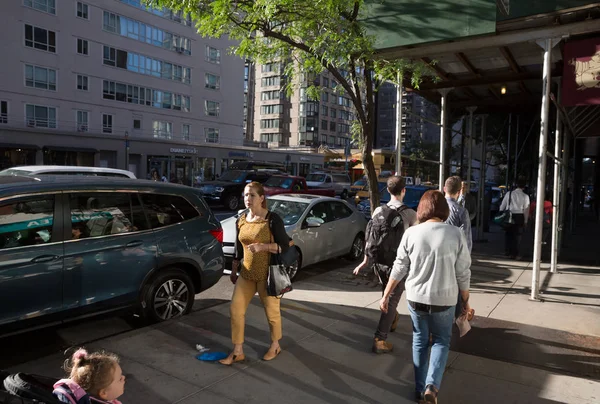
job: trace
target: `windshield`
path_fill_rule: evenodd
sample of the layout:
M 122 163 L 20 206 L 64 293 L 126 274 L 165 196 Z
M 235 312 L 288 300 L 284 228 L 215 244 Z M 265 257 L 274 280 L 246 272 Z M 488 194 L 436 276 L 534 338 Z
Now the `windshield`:
M 13 169 L 7 169 L 0 171 L 0 175 L 13 176 L 20 176 L 29 175 L 32 173 L 31 172 L 23 170 Z
M 307 208 L 309 204 L 304 202 L 286 201 L 281 200 L 267 199 L 267 205 L 268 209 L 281 217 L 285 225 L 291 225 L 296 223 L 300 219 L 304 212 Z
M 367 185 L 367 183 L 366 179 L 362 178 L 364 179 L 360 179 L 356 181 L 353 185 L 356 186 L 363 186 Z
M 325 182 L 325 180 L 326 176 L 323 174 L 310 174 L 306 177 L 306 181 L 309 182 Z
M 288 189 L 292 186 L 293 180 L 292 178 L 280 177 L 274 177 L 276 176 L 269 178 L 264 184 L 264 186 L 269 187 L 274 187 L 279 188 Z
M 224 173 L 223 173 L 219 179 L 220 181 L 224 181 L 238 183 L 242 183 L 245 179 L 247 175 L 245 172 L 237 170 L 229 170 Z

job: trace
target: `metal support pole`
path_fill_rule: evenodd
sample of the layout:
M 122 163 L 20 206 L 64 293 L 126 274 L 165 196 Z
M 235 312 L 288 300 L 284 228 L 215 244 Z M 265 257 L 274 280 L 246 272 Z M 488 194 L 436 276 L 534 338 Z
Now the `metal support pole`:
M 541 254 L 543 226 L 543 210 L 546 173 L 546 158 L 549 118 L 551 75 L 551 53 L 553 46 L 557 44 L 559 40 L 549 38 L 545 40 L 536 42 L 543 48 L 543 92 L 541 112 L 539 151 L 539 156 L 535 221 L 535 229 L 534 248 L 531 295 L 531 300 L 539 300 L 539 284 L 541 261 Z
M 519 126 L 520 121 L 520 117 L 518 114 L 517 116 L 516 131 L 515 148 L 514 159 L 513 178 L 513 182 L 516 183 L 518 175 L 518 159 L 519 155 L 518 151 L 519 147 L 519 143 L 520 125 Z
M 476 240 L 480 242 L 485 241 L 483 238 L 483 225 L 485 202 L 485 181 L 487 168 L 486 165 L 487 154 L 486 129 L 486 121 L 487 115 L 481 115 L 481 145 L 480 166 L 478 190 L 478 198 L 476 222 Z
M 402 165 L 401 161 L 402 143 L 401 128 L 402 106 L 402 76 L 400 70 L 397 75 L 398 83 L 396 87 L 397 92 L 396 111 L 396 168 L 395 170 L 397 175 L 402 175 L 401 172 Z
M 509 114 L 508 133 L 507 155 L 506 180 L 506 185 L 509 190 L 510 188 L 510 184 L 509 180 L 511 157 L 510 153 L 511 147 L 511 139 L 512 117 L 512 113 Z
M 559 222 L 562 228 L 559 234 L 559 256 L 560 254 L 560 249 L 562 246 L 562 242 L 565 235 L 566 223 L 568 212 L 567 210 L 567 198 L 569 182 L 569 171 L 570 149 L 570 139 L 569 132 L 565 130 L 563 137 L 562 167 L 562 191 L 560 199 L 560 207 Z M 570 204 L 573 201 L 569 201 Z
M 443 193 L 444 181 L 444 171 L 446 163 L 445 148 L 445 139 L 447 124 L 447 95 L 452 89 L 441 89 L 439 91 L 442 96 L 441 101 L 441 112 L 440 121 L 441 125 L 440 130 L 440 150 L 439 183 L 439 190 Z
M 128 131 L 125 131 L 125 170 L 129 170 L 129 152 L 130 148 L 129 144 Z
M 467 182 L 470 191 L 471 187 L 471 183 L 472 161 L 472 150 L 473 128 L 473 124 L 474 116 L 473 114 L 477 107 L 472 106 L 466 108 L 469 113 L 468 139 L 468 157 Z
M 561 145 L 562 127 L 561 116 L 557 108 L 556 114 L 554 164 L 553 193 L 553 208 L 551 228 L 552 229 L 551 250 L 551 260 L 550 273 L 557 273 L 558 245 L 559 230 L 563 227 L 559 221 L 560 197 L 560 187 L 561 183 L 560 178 L 560 168 L 561 161 L 564 163 L 564 160 L 558 160 L 564 157 L 561 153 Z M 560 78 L 558 79 L 557 102 L 560 103 L 561 99 L 561 83 Z

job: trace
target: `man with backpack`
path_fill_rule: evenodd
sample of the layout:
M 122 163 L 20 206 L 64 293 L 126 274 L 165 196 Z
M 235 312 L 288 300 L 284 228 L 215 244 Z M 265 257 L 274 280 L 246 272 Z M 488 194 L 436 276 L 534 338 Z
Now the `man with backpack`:
M 391 198 L 387 204 L 377 208 L 373 213 L 372 218 L 368 223 L 366 231 L 367 237 L 365 249 L 365 257 L 362 263 L 354 269 L 355 276 L 365 267 L 372 268 L 379 278 L 382 285 L 382 292 L 386 288 L 399 245 L 405 230 L 417 223 L 416 212 L 402 203 L 405 193 L 405 179 L 400 176 L 391 176 L 387 181 L 387 189 L 390 194 Z M 382 312 L 375 334 L 372 349 L 374 353 L 387 353 L 393 351 L 393 344 L 387 342 L 388 333 L 395 330 L 399 317 L 396 309 L 405 287 L 403 279 L 391 294 L 389 302 L 389 309 L 386 313 Z

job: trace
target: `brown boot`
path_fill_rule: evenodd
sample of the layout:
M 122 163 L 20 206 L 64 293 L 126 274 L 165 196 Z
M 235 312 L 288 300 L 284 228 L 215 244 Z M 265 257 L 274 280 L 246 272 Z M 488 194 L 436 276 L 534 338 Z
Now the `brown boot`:
M 396 311 L 396 315 L 394 320 L 391 326 L 390 331 L 390 332 L 394 332 L 396 330 L 399 320 L 399 315 Z
M 373 343 L 372 350 L 373 352 L 377 354 L 381 354 L 388 353 L 393 351 L 393 344 L 387 342 L 378 338 L 375 338 Z

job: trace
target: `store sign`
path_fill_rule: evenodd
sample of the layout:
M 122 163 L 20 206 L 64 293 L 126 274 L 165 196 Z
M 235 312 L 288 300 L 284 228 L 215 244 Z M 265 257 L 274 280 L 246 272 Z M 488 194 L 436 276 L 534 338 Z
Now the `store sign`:
M 308 157 L 300 157 L 300 161 L 309 161 L 312 160 Z
M 562 91 L 562 102 L 565 106 L 588 105 L 600 104 L 600 37 L 576 41 L 570 41 L 566 43 L 564 50 L 564 69 Z
M 179 154 L 196 154 L 198 153 L 197 149 L 193 148 L 170 148 L 170 152 L 172 153 Z
M 254 157 L 254 153 L 252 152 L 234 151 L 230 151 L 228 154 L 229 157 L 243 157 L 252 158 Z

